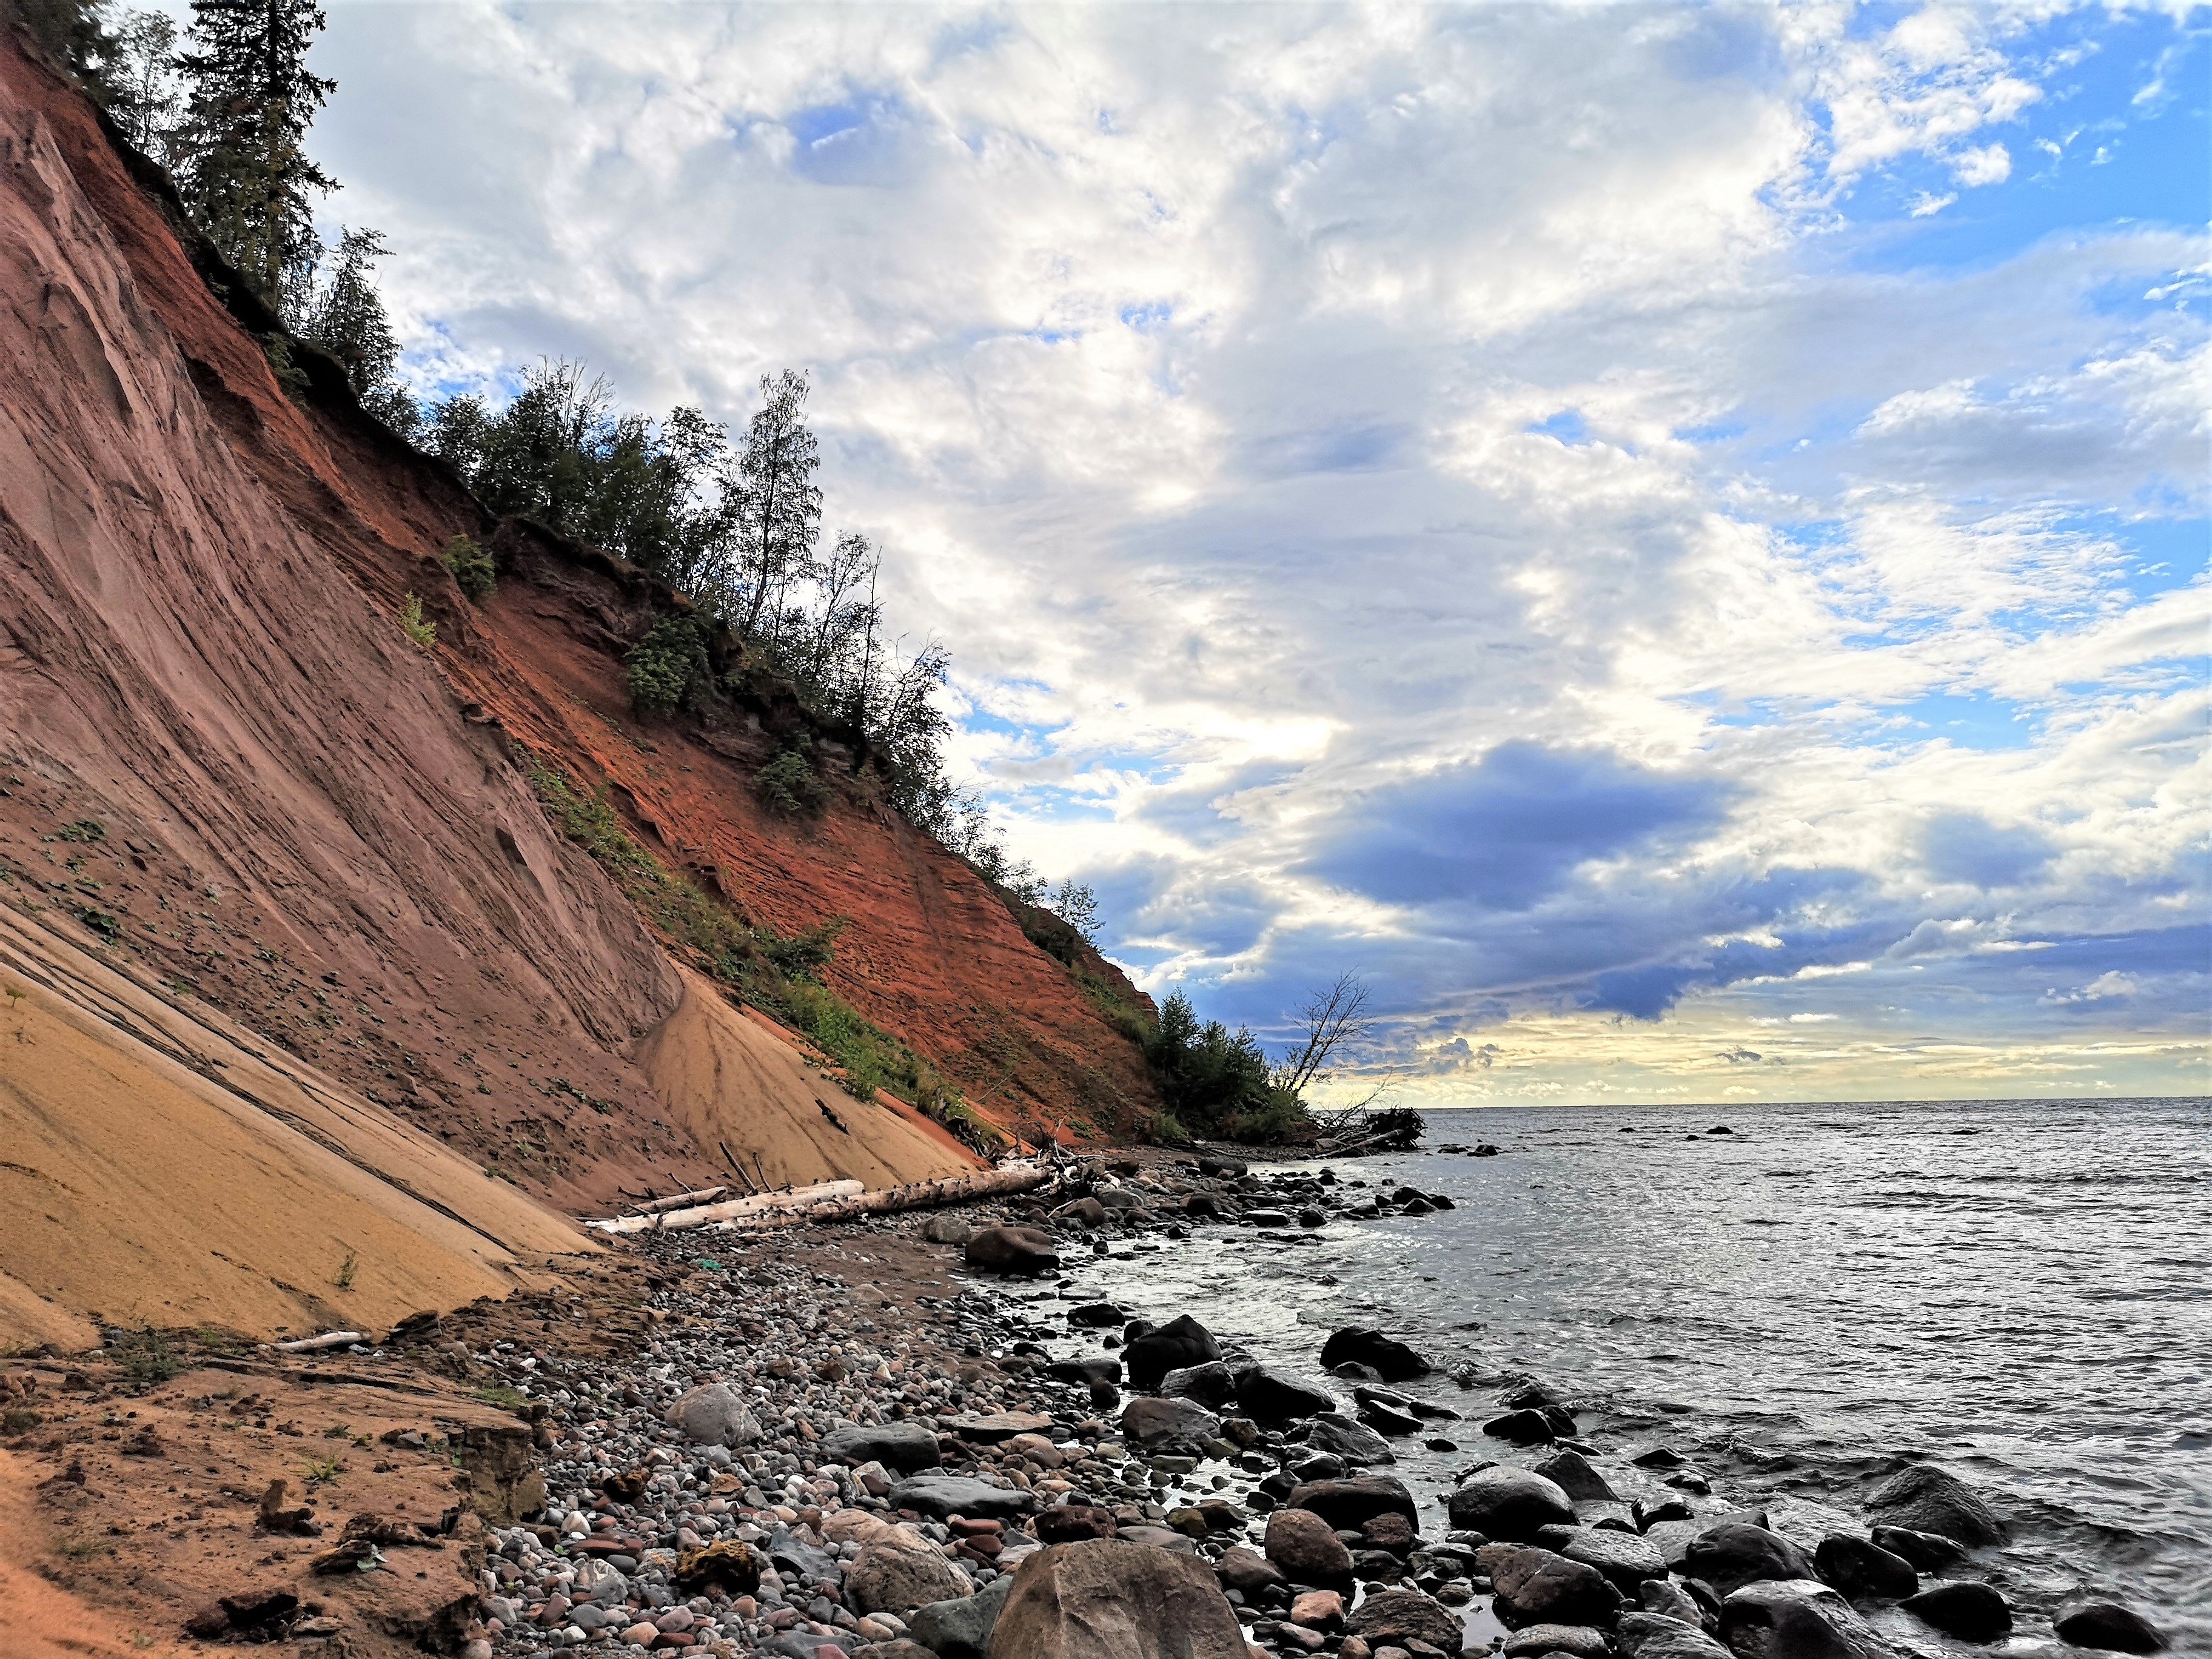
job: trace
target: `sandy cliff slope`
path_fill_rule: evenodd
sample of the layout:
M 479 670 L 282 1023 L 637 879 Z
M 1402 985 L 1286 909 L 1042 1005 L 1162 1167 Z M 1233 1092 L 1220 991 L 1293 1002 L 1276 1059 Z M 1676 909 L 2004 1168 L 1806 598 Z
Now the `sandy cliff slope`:
M 352 1167 L 389 1189 L 401 1159 L 440 1148 L 486 1193 L 526 1192 L 574 1212 L 733 1177 L 730 1164 L 886 1182 L 971 1168 L 969 1157 L 912 1112 L 830 1092 L 817 1067 L 671 957 L 683 955 L 547 817 L 529 776 L 541 764 L 604 794 L 654 858 L 747 918 L 786 933 L 842 920 L 826 981 L 864 1015 L 903 1038 L 998 1120 L 1121 1125 L 1155 1101 L 1139 1056 L 1097 1000 L 1139 1001 L 1103 961 L 1088 960 L 1089 986 L 1036 946 L 986 884 L 846 779 L 821 820 L 797 825 L 764 813 L 750 785 L 793 710 L 779 705 L 642 725 L 627 709 L 621 654 L 675 599 L 626 566 L 522 524 L 492 524 L 449 474 L 404 446 L 328 386 L 288 398 L 246 321 L 266 326 L 183 228 L 155 174 L 120 152 L 86 101 L 10 41 L 0 44 L 0 905 L 58 948 L 129 976 L 139 997 L 233 1024 L 229 1036 L 380 1126 Z M 268 1160 L 222 1099 L 148 1080 L 149 1054 L 70 992 L 28 1010 L 46 1038 L 0 1050 L 0 1092 L 58 1178 L 70 1156 L 92 1185 L 75 1226 L 97 1242 L 66 1309 L 116 1315 L 112 1277 L 215 1217 L 268 1238 L 182 1164 L 164 1198 L 154 1164 L 117 1136 Z M 258 1255 L 252 1294 L 204 1264 L 155 1300 L 214 1308 L 220 1284 L 266 1325 L 328 1304 L 319 1258 L 287 1276 Z M 501 550 L 501 586 L 489 605 L 465 600 L 434 553 L 464 531 Z M 46 1297 L 43 1210 L 19 1194 L 0 1219 L 0 1262 L 26 1261 L 27 1295 Z M 426 1303 L 511 1267 L 495 1253 L 471 1267 L 426 1264 L 394 1281 Z M 434 650 L 410 642 L 395 616 L 411 592 L 440 627 Z M 359 1230 L 349 1210 L 297 1236 L 312 1255 Z M 448 1207 L 514 1254 L 518 1243 L 471 1199 Z M 287 1146 L 282 1181 L 303 1195 L 324 1180 Z M 50 1316 L 0 1285 L 22 1328 Z M 118 1106 L 135 1093 L 165 1103 L 142 1119 Z M 225 1064 L 186 1043 L 185 1074 Z

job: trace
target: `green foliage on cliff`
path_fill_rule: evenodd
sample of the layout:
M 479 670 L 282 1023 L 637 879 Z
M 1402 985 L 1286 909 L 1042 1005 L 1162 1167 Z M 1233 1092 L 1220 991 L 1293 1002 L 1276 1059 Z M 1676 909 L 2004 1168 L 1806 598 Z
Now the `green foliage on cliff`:
M 478 600 L 489 598 L 497 589 L 496 568 L 490 554 L 470 536 L 456 535 L 447 543 L 440 556 L 465 596 Z
M 673 616 L 659 618 L 645 639 L 629 651 L 625 658 L 628 684 L 635 712 L 643 715 L 665 714 L 690 706 L 712 687 L 713 670 L 707 653 L 702 624 L 691 616 Z
M 759 771 L 755 779 L 755 793 L 763 805 L 786 816 L 803 817 L 819 814 L 829 800 L 829 793 L 809 757 L 799 748 L 786 748 Z
M 1261 1044 L 1247 1027 L 1231 1030 L 1218 1020 L 1200 1022 L 1187 995 L 1176 991 L 1162 1006 L 1158 1023 L 1144 1045 L 1173 1127 L 1193 1133 L 1254 1144 L 1279 1144 L 1308 1139 L 1312 1123 L 1297 1091 L 1278 1085 Z

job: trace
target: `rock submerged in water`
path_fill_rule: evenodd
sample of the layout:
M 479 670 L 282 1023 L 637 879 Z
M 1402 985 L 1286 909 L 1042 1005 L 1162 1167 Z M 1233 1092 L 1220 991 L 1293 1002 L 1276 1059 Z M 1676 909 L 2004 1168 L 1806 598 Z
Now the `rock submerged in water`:
M 1304 1443 L 1316 1451 L 1332 1453 L 1350 1462 L 1364 1464 L 1392 1463 L 1396 1459 L 1388 1444 L 1376 1431 L 1333 1411 L 1317 1414 L 1311 1419 Z
M 1336 1410 L 1335 1395 L 1322 1385 L 1282 1369 L 1261 1364 L 1251 1364 L 1238 1368 L 1233 1372 L 1238 1407 L 1246 1414 L 1260 1423 L 1273 1424 L 1299 1420 Z
M 1822 1539 L 1813 1554 L 1815 1575 L 1852 1601 L 1870 1597 L 1899 1600 L 1917 1592 L 1918 1575 L 1911 1562 L 1869 1540 L 1838 1533 Z
M 2011 1612 L 2002 1595 L 1990 1585 L 1967 1581 L 1941 1583 L 1902 1601 L 1899 1605 L 1923 1622 L 1949 1635 L 1978 1644 L 1990 1643 L 2008 1633 L 2012 1627 Z
M 1574 1526 L 1577 1519 L 1571 1502 L 1558 1485 L 1540 1474 L 1503 1466 L 1495 1466 L 1474 1472 L 1447 1498 L 1447 1511 L 1452 1527 L 1478 1532 L 1496 1541 L 1534 1543 L 1540 1528 L 1548 1525 Z
M 2135 1654 L 2162 1652 L 2169 1644 L 2163 1634 L 2136 1611 L 2115 1601 L 2100 1598 L 2071 1602 L 2062 1608 L 2054 1621 L 2054 1628 L 2061 1638 L 2074 1646 Z
M 1410 1382 L 1429 1375 L 1433 1368 L 1425 1358 L 1407 1345 L 1370 1328 L 1351 1327 L 1334 1331 L 1321 1351 L 1320 1364 L 1328 1370 L 1345 1363 L 1368 1366 L 1384 1382 Z
M 1012 1577 L 1012 1588 L 991 1636 L 991 1653 L 1023 1659 L 1248 1659 L 1244 1633 L 1212 1571 L 1197 1559 L 1140 1545 L 1094 1540 L 1049 1547 L 1030 1556 Z
M 1897 1472 L 1866 1498 L 1863 1507 L 1871 1521 L 1890 1527 L 1903 1528 L 1948 1538 L 1971 1548 L 2001 1544 L 2008 1540 L 2008 1529 L 1978 1492 L 1963 1480 L 1933 1465 L 1914 1465 Z
M 1408 1487 L 1394 1477 L 1381 1474 L 1309 1481 L 1294 1488 L 1285 1501 L 1285 1507 L 1314 1512 L 1336 1529 L 1358 1530 L 1376 1516 L 1395 1511 L 1418 1526 L 1418 1510 Z

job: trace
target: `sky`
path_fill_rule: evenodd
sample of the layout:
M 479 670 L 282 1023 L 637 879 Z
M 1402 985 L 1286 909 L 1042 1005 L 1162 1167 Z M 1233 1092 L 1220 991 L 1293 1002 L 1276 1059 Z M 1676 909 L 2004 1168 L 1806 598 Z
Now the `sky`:
M 763 373 L 808 372 L 830 527 L 880 542 L 898 625 L 952 648 L 958 768 L 986 793 L 1012 850 L 1099 893 L 1104 948 L 1146 988 L 1274 1038 L 1309 988 L 1355 969 L 1384 1018 L 1328 1097 L 1387 1085 L 1409 1105 L 2204 1093 L 2212 1050 L 2207 539 L 2212 9 L 2097 5 L 392 5 L 337 1 L 313 63 L 340 83 L 310 148 L 344 185 L 325 215 L 390 238 L 383 285 L 421 390 L 488 386 L 544 355 L 586 358 L 635 406 L 745 419 Z

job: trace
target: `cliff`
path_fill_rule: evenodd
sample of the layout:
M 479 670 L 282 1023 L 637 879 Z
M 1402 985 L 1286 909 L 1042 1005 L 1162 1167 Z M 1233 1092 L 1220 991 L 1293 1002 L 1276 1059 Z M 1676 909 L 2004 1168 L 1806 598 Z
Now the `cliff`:
M 932 1064 L 983 1118 L 1110 1133 L 1155 1103 L 1141 1060 L 1111 1012 L 1142 1000 L 1087 946 L 1048 955 L 1001 896 L 845 775 L 818 820 L 789 823 L 757 805 L 750 780 L 800 710 L 772 694 L 672 723 L 629 714 L 620 657 L 677 599 L 617 561 L 524 523 L 492 523 L 450 473 L 362 415 L 326 362 L 296 402 L 280 388 L 254 331 L 269 322 L 183 225 L 160 180 L 51 70 L 0 43 L 0 895 L 23 942 L 9 965 L 76 951 L 194 1028 L 388 1121 L 388 1133 L 562 1208 L 600 1210 L 623 1195 L 721 1182 L 768 1155 L 776 1179 L 910 1179 L 973 1162 L 945 1131 L 905 1102 L 834 1094 L 820 1055 L 738 1005 L 738 988 L 547 815 L 545 781 L 611 805 L 620 830 L 674 884 L 777 934 L 841 923 L 823 984 Z M 434 554 L 455 533 L 476 535 L 500 554 L 500 588 L 485 604 L 465 599 Z M 0 1115 L 37 1116 L 6 1036 L 0 1032 Z M 418 648 L 396 620 L 410 593 L 439 629 L 434 648 Z M 11 1259 L 36 1197 L 0 1210 L 0 1255 Z M 145 1032 L 94 1020 L 73 1041 L 143 1046 Z M 185 1069 L 220 1080 L 229 1061 L 177 1040 Z M 82 987 L 64 975 L 46 987 L 56 1019 Z

